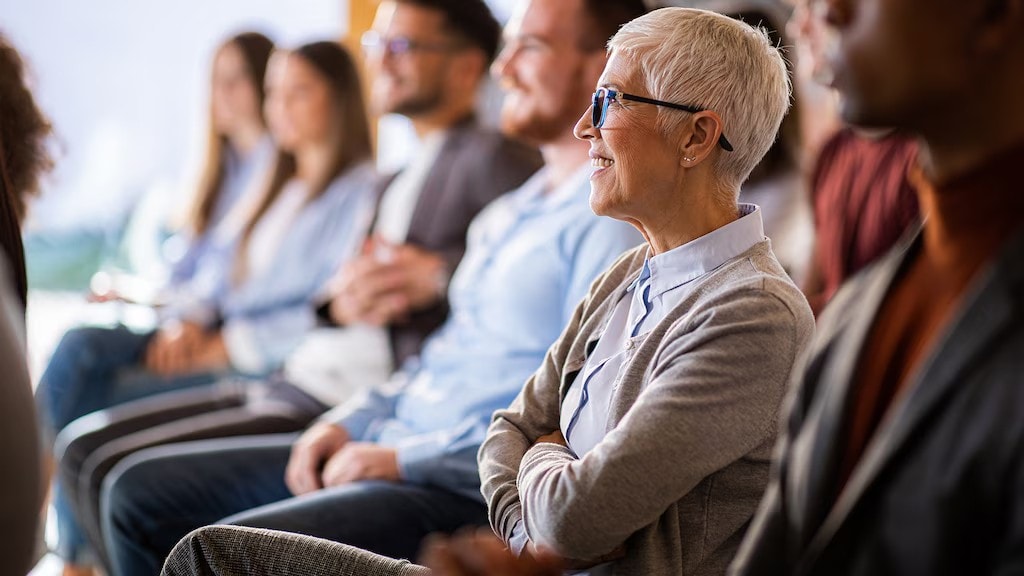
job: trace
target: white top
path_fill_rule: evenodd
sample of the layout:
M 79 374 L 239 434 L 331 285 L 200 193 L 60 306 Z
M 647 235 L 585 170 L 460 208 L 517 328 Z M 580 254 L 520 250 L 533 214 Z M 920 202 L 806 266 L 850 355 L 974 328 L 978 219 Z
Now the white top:
M 392 244 L 400 244 L 405 242 L 412 217 L 428 176 L 447 138 L 447 132 L 441 131 L 429 135 L 423 139 L 421 147 L 410 163 L 392 182 L 384 193 L 380 205 L 377 219 L 374 230 L 375 235 Z
M 276 253 L 293 222 L 308 200 L 309 191 L 307 186 L 299 180 L 293 179 L 285 184 L 278 197 L 256 224 L 249 240 L 246 256 L 247 260 L 247 274 L 254 277 L 262 275 L 274 260 Z

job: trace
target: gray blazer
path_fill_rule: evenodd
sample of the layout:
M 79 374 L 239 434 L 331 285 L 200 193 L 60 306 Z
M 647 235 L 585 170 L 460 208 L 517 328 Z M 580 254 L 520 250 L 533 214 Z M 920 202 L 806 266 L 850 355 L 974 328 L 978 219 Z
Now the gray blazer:
M 1024 234 L 1012 241 L 965 297 L 961 308 L 915 376 L 905 397 L 883 421 L 837 502 L 830 509 L 842 442 L 841 432 L 848 388 L 868 332 L 882 300 L 917 238 L 916 234 L 868 270 L 853 279 L 837 295 L 820 319 L 817 337 L 805 367 L 796 374 L 800 382 L 788 404 L 788 421 L 778 446 L 778 458 L 766 496 L 731 573 L 738 575 L 812 575 L 915 576 L 1024 574 Z
M 544 164 L 536 149 L 511 139 L 492 129 L 483 127 L 472 118 L 468 118 L 453 127 L 426 179 L 412 216 L 406 242 L 443 255 L 451 272 L 455 270 L 465 251 L 467 229 L 474 216 L 494 199 L 518 187 Z M 389 328 L 397 367 L 408 357 L 417 354 L 425 338 L 444 322 L 448 311 L 447 302 L 412 314 L 408 321 Z M 394 179 L 394 175 L 381 180 L 378 187 L 378 198 Z
M 479 455 L 482 486 L 494 530 L 509 543 L 522 527 L 532 540 L 570 558 L 589 559 L 605 556 L 623 544 L 627 555 L 611 565 L 613 574 L 645 575 L 722 574 L 733 556 L 766 485 L 778 414 L 793 364 L 812 337 L 813 318 L 806 300 L 785 274 L 765 240 L 697 281 L 698 287 L 643 339 L 635 339 L 636 354 L 623 368 L 621 384 L 613 394 L 608 435 L 580 460 L 564 447 L 534 440 L 559 428 L 560 407 L 566 393 L 604 329 L 613 308 L 643 266 L 646 245 L 625 254 L 608 272 L 598 279 L 542 365 L 508 410 L 497 411 Z

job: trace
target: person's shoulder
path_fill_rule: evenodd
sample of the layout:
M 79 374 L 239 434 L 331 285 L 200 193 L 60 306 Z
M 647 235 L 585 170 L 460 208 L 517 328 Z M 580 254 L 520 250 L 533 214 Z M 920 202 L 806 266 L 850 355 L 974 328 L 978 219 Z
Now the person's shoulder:
M 329 182 L 324 195 L 330 194 L 343 195 L 354 190 L 374 190 L 378 184 L 380 177 L 372 161 L 366 160 L 352 164 L 341 171 Z
M 379 177 L 372 162 L 365 161 L 353 165 L 339 173 L 327 186 L 319 196 L 311 201 L 311 205 L 317 207 L 314 211 L 321 218 L 330 220 L 336 217 L 339 212 L 346 213 L 350 212 L 354 213 L 370 209 L 379 191 Z M 353 212 L 353 206 L 359 207 Z
M 702 282 L 699 290 L 711 304 L 727 301 L 754 303 L 759 302 L 781 303 L 800 324 L 814 325 L 813 314 L 805 296 L 788 275 L 772 252 L 768 241 L 762 240 L 740 255 L 732 259 L 709 274 Z

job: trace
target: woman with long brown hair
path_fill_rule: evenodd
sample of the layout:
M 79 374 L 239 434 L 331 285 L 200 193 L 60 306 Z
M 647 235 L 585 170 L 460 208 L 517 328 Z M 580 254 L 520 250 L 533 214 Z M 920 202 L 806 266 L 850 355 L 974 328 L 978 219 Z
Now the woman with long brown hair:
M 203 262 L 212 255 L 229 256 L 212 250 L 214 232 L 240 200 L 259 194 L 261 181 L 271 163 L 274 147 L 263 115 L 265 74 L 274 45 L 270 39 L 258 32 L 244 32 L 228 38 L 215 51 L 211 69 L 208 116 L 203 157 L 195 190 L 189 203 L 170 225 L 170 237 L 163 248 L 170 263 L 168 281 L 154 296 L 124 291 L 101 272 L 94 276 L 90 298 L 96 301 L 139 299 L 143 302 L 164 303 L 187 296 L 191 288 L 190 283 L 201 268 L 227 265 L 224 261 Z
M 274 46 L 266 36 L 253 32 L 245 32 L 230 38 L 217 50 L 212 69 L 208 128 L 206 138 L 206 152 L 197 189 L 186 216 L 181 234 L 188 241 L 188 250 L 173 264 L 170 281 L 173 287 L 191 278 L 210 243 L 211 233 L 243 195 L 255 188 L 255 181 L 266 169 L 273 153 L 273 144 L 267 132 L 263 114 L 265 75 L 268 61 Z
M 314 323 L 314 301 L 332 273 L 357 250 L 369 224 L 373 201 L 370 131 L 356 69 L 350 55 L 336 42 L 318 42 L 273 55 L 268 71 L 265 113 L 278 150 L 266 184 L 252 202 L 241 201 L 213 231 L 205 262 L 227 262 L 220 266 L 201 265 L 196 271 L 190 298 L 171 307 L 168 318 L 156 331 L 139 335 L 122 326 L 114 329 L 80 328 L 65 334 L 40 382 L 38 395 L 47 432 L 53 435 L 76 418 L 99 409 L 164 392 L 204 385 L 227 373 L 261 374 L 274 370 Z M 63 523 L 81 543 L 83 538 L 66 499 Z

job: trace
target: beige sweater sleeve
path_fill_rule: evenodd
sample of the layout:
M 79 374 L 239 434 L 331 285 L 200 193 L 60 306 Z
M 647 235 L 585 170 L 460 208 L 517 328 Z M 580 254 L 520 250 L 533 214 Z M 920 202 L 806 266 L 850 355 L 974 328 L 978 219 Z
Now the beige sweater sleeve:
M 707 310 L 691 323 L 674 329 L 650 364 L 648 381 L 627 414 L 590 453 L 578 460 L 559 446 L 541 444 L 526 452 L 517 480 L 526 530 L 533 539 L 567 557 L 586 559 L 607 555 L 638 530 L 655 521 L 666 508 L 689 493 L 700 481 L 757 448 L 774 426 L 789 374 L 802 345 L 791 310 L 772 293 L 740 288 L 707 302 Z

